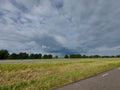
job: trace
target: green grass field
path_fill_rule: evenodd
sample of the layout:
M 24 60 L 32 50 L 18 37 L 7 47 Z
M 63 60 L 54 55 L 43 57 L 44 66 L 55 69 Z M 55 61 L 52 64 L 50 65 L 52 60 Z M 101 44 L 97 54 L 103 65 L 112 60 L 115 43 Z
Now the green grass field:
M 64 85 L 75 81 L 78 80 L 86 78 L 97 74 L 114 68 L 119 67 L 120 67 L 120 59 L 118 58 L 112 58 L 110 59 L 99 59 L 79 60 L 70 60 L 70 62 L 68 58 L 68 61 L 52 62 L 42 62 L 36 63 L 38 62 L 32 63 L 28 63 L 10 64 L 1 64 L 0 67 L 0 90 L 48 90 L 54 88 L 58 86 Z

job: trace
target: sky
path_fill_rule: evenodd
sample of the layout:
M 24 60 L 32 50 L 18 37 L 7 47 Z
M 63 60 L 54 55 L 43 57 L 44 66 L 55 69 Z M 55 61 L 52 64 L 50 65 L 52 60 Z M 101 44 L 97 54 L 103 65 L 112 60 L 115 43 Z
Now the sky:
M 10 51 L 8 52 L 17 52 L 38 53 L 45 53 L 58 54 L 60 55 L 76 53 L 92 55 L 92 54 L 107 55 L 116 55 L 120 54 L 120 0 L 0 0 L 0 49 L 6 49 Z

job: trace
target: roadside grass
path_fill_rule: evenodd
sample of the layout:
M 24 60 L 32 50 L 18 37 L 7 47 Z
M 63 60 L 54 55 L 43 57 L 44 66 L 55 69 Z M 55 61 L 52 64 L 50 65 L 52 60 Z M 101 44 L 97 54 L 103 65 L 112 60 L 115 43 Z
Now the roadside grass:
M 118 67 L 120 67 L 120 59 L 118 58 L 112 58 L 110 59 L 96 59 L 78 60 L 70 60 L 70 62 L 68 58 L 68 61 L 52 62 L 44 62 L 28 63 L 10 64 L 6 64 L 0 65 L 0 90 L 48 90 L 54 88 L 58 86 L 67 84 L 75 81 L 89 77 L 105 71 Z

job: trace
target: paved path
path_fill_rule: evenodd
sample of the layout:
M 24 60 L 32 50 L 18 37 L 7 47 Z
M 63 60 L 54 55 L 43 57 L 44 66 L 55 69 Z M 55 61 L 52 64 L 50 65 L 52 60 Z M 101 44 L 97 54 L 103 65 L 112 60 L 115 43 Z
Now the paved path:
M 94 77 L 79 81 L 75 83 L 70 84 L 56 89 L 54 90 L 120 90 L 120 68 L 118 68 L 113 70 L 112 70 L 98 75 Z

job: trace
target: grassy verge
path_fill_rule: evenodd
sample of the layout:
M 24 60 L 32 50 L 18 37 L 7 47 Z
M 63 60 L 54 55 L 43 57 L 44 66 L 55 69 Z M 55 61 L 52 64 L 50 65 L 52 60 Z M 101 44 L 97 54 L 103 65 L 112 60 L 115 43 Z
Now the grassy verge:
M 109 70 L 113 68 L 119 67 L 120 65 L 120 59 L 116 58 L 117 59 L 111 59 L 91 60 L 93 59 L 87 60 L 81 60 L 79 61 L 75 60 L 71 61 L 71 60 L 67 62 L 66 61 L 56 62 L 50 62 L 28 63 L 12 64 L 8 64 L 0 65 L 0 90 L 48 90 L 57 86 L 58 86 L 73 82 L 77 80 L 83 79 L 87 77 L 92 76 L 104 71 Z

